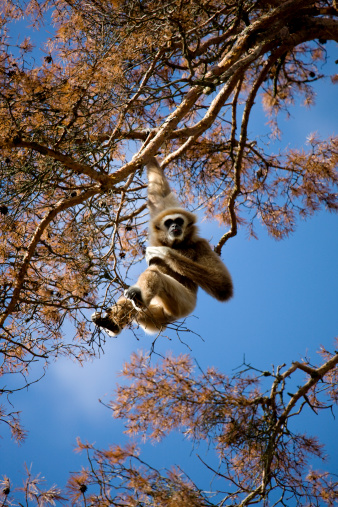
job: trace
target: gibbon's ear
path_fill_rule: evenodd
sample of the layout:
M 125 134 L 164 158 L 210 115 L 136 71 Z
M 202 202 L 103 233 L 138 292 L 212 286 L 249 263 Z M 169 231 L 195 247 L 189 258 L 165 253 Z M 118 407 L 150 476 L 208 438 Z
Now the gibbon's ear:
M 160 226 L 156 225 L 155 224 L 155 229 L 158 230 L 160 230 Z

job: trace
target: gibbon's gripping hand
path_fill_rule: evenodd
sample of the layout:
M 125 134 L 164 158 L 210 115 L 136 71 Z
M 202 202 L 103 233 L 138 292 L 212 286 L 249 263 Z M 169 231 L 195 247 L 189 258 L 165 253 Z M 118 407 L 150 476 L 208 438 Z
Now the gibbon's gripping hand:
M 141 309 L 140 308 L 144 307 L 144 301 L 143 303 L 142 293 L 141 289 L 137 286 L 136 285 L 130 287 L 124 291 L 124 296 L 131 301 L 135 309 L 139 311 Z
M 155 247 L 151 246 L 146 248 L 146 256 L 145 254 L 146 261 L 149 266 L 151 259 L 156 258 L 164 259 L 168 256 L 170 249 L 171 251 L 170 247 L 163 246 Z

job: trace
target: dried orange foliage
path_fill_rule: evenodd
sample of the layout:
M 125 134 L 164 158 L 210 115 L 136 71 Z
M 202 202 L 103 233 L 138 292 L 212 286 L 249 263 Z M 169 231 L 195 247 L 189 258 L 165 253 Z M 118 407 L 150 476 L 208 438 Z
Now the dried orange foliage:
M 337 402 L 337 385 L 332 386 L 332 372 L 338 363 L 338 354 L 325 353 L 330 357 L 321 365 L 315 368 L 306 363 L 293 363 L 289 370 L 279 366 L 276 371 L 258 372 L 254 369 L 248 376 L 249 365 L 231 378 L 212 368 L 203 373 L 188 356 L 167 357 L 155 366 L 144 353 L 134 354 L 130 362 L 124 366 L 123 375 L 128 381 L 127 385 L 118 387 L 116 399 L 110 404 L 114 417 L 126 420 L 127 432 L 157 439 L 165 437 L 173 430 L 179 430 L 187 437 L 193 439 L 195 448 L 202 442 L 206 442 L 209 449 L 213 447 L 219 456 L 215 466 L 210 464 L 215 461 L 210 455 L 205 464 L 219 480 L 214 481 L 212 491 L 202 491 L 178 470 L 158 472 L 142 461 L 135 446 L 113 446 L 107 450 L 98 450 L 92 445 L 78 441 L 78 450 L 87 453 L 90 465 L 88 469 L 80 474 L 74 474 L 68 482 L 74 504 L 80 504 L 79 484 L 88 488 L 86 501 L 92 505 L 158 506 L 175 505 L 210 506 L 232 505 L 243 506 L 262 502 L 270 506 L 269 499 L 278 492 L 280 505 L 336 505 L 338 498 L 338 481 L 325 472 L 312 470 L 309 464 L 313 456 L 324 458 L 322 447 L 315 437 L 311 437 L 293 427 L 294 416 L 307 409 L 319 411 L 328 407 L 323 393 L 327 392 Z M 306 377 L 301 386 L 295 387 L 300 374 Z M 266 377 L 272 378 L 270 389 Z M 288 392 L 289 388 L 295 389 L 294 394 Z
M 337 212 L 337 139 L 310 135 L 307 150 L 285 150 L 278 153 L 255 135 L 250 138 L 248 125 L 255 103 L 262 100 L 271 125 L 271 139 L 280 134 L 278 120 L 300 97 L 307 106 L 314 103 L 312 83 L 324 77 L 325 41 L 338 41 L 337 3 L 323 0 L 252 1 L 188 0 L 154 1 L 82 0 L 4 0 L 1 5 L 0 33 L 0 348 L 2 355 L 0 375 L 9 373 L 27 376 L 34 361 L 46 362 L 63 353 L 82 361 L 95 352 L 89 343 L 93 332 L 89 317 L 93 309 L 110 305 L 125 286 L 129 269 L 142 257 L 146 240 L 145 179 L 142 166 L 161 149 L 163 163 L 187 205 L 203 205 L 207 216 L 217 218 L 225 230 L 215 249 L 220 253 L 225 242 L 236 234 L 238 225 L 247 226 L 253 235 L 255 222 L 258 218 L 273 236 L 281 239 L 294 230 L 298 216 L 306 217 L 323 207 Z M 0 419 L 9 424 L 19 441 L 24 435 L 16 415 L 5 405 L 1 410 Z M 176 504 L 195 504 L 182 485 Z M 242 379 L 237 388 L 255 395 L 255 388 Z M 145 430 L 143 418 L 129 423 L 131 430 Z M 151 430 L 157 438 L 170 429 L 155 426 Z M 254 405 L 248 400 L 248 409 L 238 408 L 240 418 Z M 16 388 L 6 387 L 0 393 L 9 394 Z M 178 416 L 167 425 L 182 424 Z M 199 394 L 213 397 L 211 388 Z M 182 359 L 180 374 L 185 376 Z
M 178 469 L 174 469 L 164 474 L 150 467 L 139 458 L 139 451 L 134 445 L 128 445 L 123 448 L 117 445 L 111 447 L 107 450 L 98 450 L 91 444 L 85 444 L 78 440 L 78 450 L 87 452 L 90 467 L 78 473 L 72 474 L 67 485 L 68 494 L 72 505 L 107 506 L 111 505 L 136 507 L 150 505 L 159 507 L 163 506 L 174 507 L 198 507 L 205 504 L 202 494 L 191 481 Z
M 60 489 L 55 486 L 44 489 L 42 486 L 45 481 L 45 479 L 39 475 L 35 476 L 32 475 L 29 468 L 25 467 L 26 476 L 22 486 L 14 489 L 17 492 L 22 494 L 27 506 L 31 504 L 41 506 L 41 507 L 54 506 L 58 503 L 63 503 L 65 499 L 61 494 Z M 2 506 L 9 505 L 23 505 L 15 503 L 11 500 L 12 486 L 9 478 L 5 476 L 0 482 L 0 500 Z

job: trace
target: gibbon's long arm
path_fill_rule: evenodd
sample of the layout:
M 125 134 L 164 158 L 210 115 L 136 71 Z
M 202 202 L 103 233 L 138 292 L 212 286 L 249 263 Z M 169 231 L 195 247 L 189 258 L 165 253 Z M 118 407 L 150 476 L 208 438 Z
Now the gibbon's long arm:
M 152 218 L 157 215 L 165 209 L 178 207 L 180 206 L 175 196 L 171 190 L 168 182 L 156 158 L 154 156 L 147 165 L 148 189 L 148 208 Z
M 148 247 L 146 257 L 148 262 L 156 264 L 156 258 L 160 258 L 174 271 L 190 279 L 202 288 L 206 292 L 220 301 L 225 301 L 231 298 L 233 294 L 233 286 L 231 277 L 226 267 L 217 254 L 213 252 L 208 242 L 203 239 L 199 239 L 196 245 L 196 249 L 199 253 L 197 259 L 193 260 L 181 254 L 173 248 L 167 247 Z

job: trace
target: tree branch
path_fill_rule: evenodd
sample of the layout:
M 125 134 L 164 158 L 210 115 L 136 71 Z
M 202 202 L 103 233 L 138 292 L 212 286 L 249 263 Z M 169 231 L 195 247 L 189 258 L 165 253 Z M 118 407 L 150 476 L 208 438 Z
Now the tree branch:
M 73 171 L 80 175 L 85 175 L 89 177 L 93 180 L 103 184 L 109 183 L 108 176 L 97 171 L 88 165 L 77 162 L 74 159 L 55 150 L 42 145 L 33 141 L 27 141 L 20 139 L 13 139 L 0 143 L 0 148 L 27 148 L 54 159 L 57 160 Z

